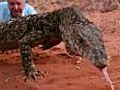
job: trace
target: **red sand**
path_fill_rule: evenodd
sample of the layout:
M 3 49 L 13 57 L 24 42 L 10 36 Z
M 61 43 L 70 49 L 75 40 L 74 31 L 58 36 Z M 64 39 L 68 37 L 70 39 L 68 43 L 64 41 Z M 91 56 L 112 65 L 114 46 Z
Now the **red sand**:
M 85 60 L 79 63 L 76 63 L 74 59 L 69 57 L 65 54 L 64 44 L 62 43 L 48 50 L 44 51 L 40 49 L 34 49 L 35 61 L 36 66 L 40 68 L 44 73 L 45 77 L 37 82 L 32 81 L 34 80 L 29 80 L 29 81 L 25 83 L 23 79 L 24 77 L 23 69 L 22 68 L 20 54 L 16 52 L 15 52 L 8 54 L 0 54 L 0 90 L 110 90 L 110 89 L 106 82 L 103 78 L 102 72 L 101 72 L 87 61 L 88 60 Z M 119 62 L 120 54 L 120 48 L 119 50 L 120 44 L 120 39 L 119 37 L 120 33 L 119 28 L 120 30 L 120 12 L 118 11 L 112 11 L 114 12 L 102 13 L 88 13 L 87 16 L 90 20 L 95 22 L 94 23 L 100 28 L 103 33 L 106 47 L 110 62 L 109 61 L 108 71 L 113 82 L 115 86 L 115 90 L 120 90 L 120 85 L 119 87 L 120 79 L 120 60 Z

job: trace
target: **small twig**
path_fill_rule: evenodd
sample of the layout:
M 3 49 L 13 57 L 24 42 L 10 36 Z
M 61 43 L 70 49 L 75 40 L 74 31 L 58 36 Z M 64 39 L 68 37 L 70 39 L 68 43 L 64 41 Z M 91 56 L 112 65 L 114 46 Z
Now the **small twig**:
M 5 83 L 7 83 L 10 79 L 10 77 L 9 77 L 5 79 L 4 82 Z
M 106 81 L 107 81 L 107 83 L 111 88 L 111 90 L 115 90 L 115 88 L 112 81 L 111 80 L 109 75 L 107 71 L 107 68 L 104 68 L 103 71 L 104 76 Z

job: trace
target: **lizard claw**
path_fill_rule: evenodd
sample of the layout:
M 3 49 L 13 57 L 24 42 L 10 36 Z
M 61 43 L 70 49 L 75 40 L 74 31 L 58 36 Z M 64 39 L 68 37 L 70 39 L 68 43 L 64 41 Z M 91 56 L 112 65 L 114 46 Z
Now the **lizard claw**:
M 33 69 L 35 70 L 32 70 L 28 72 L 27 71 L 27 75 L 24 80 L 26 83 L 27 81 L 27 80 L 31 78 L 35 81 L 39 81 L 38 80 L 43 78 L 44 76 L 43 72 L 39 70 Z

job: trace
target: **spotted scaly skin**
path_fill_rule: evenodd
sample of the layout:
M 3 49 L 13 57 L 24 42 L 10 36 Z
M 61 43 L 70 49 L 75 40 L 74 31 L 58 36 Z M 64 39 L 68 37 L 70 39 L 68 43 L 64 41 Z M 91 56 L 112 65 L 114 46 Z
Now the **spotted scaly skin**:
M 36 80 L 37 80 L 37 76 L 43 76 L 43 74 L 39 71 L 36 68 L 33 62 L 32 57 L 32 53 L 31 48 L 36 46 L 39 45 L 43 45 L 43 49 L 48 49 L 58 44 L 62 41 L 64 42 L 67 50 L 71 55 L 77 55 L 90 59 L 91 62 L 97 67 L 101 69 L 105 67 L 107 65 L 106 60 L 107 62 L 107 57 L 101 32 L 97 29 L 93 23 L 92 23 L 81 14 L 80 13 L 77 8 L 71 7 L 67 7 L 62 9 L 47 13 L 27 16 L 23 17 L 20 17 L 16 19 L 10 20 L 9 22 L 0 24 L 0 50 L 3 52 L 7 50 L 20 49 L 20 52 L 22 57 L 24 70 L 27 77 L 27 78 L 31 77 Z

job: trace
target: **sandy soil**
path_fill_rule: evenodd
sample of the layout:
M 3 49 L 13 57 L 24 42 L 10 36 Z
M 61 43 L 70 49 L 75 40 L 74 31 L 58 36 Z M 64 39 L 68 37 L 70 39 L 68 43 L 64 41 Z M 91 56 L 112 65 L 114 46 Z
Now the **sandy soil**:
M 45 77 L 37 82 L 32 81 L 34 80 L 29 80 L 28 82 L 24 82 L 24 75 L 21 62 L 20 54 L 17 52 L 9 51 L 9 54 L 0 54 L 0 90 L 111 90 L 104 79 L 102 72 L 101 72 L 96 68 L 92 65 L 90 63 L 88 60 L 85 60 L 80 62 L 76 62 L 76 60 L 72 58 L 67 56 L 65 53 L 64 44 L 62 43 L 48 50 L 44 51 L 40 49 L 36 48 L 33 49 L 35 58 L 35 62 L 36 66 L 40 68 L 44 73 Z M 120 37 L 119 39 L 120 31 L 119 32 L 120 24 L 120 12 L 116 10 L 116 11 L 105 13 L 93 13 L 95 12 L 90 13 L 86 13 L 86 16 L 92 21 L 100 28 L 103 33 L 104 38 L 107 51 L 109 58 L 109 62 L 108 71 L 115 87 L 115 90 L 120 90 L 120 85 L 119 87 L 120 81 L 120 60 L 119 62 L 120 56 L 120 48 L 119 50 L 120 44 Z

